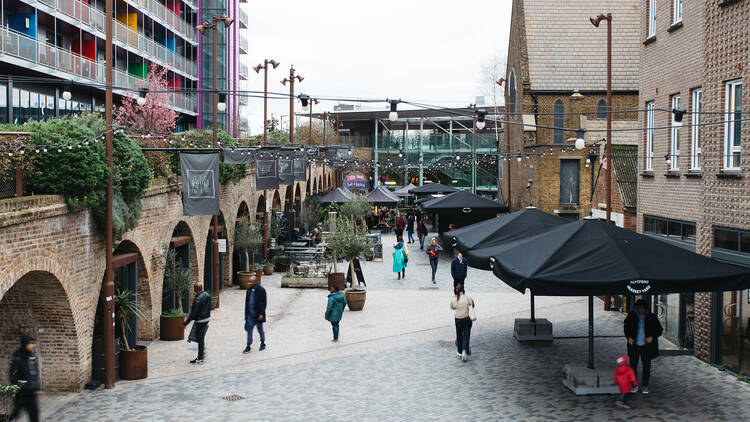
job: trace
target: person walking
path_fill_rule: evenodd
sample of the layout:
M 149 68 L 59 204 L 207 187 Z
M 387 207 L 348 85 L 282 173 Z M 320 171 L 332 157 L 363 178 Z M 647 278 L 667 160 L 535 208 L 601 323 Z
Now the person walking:
M 437 238 L 432 238 L 431 242 L 426 251 L 426 253 L 428 256 L 430 264 L 432 271 L 432 281 L 434 285 L 436 283 L 435 278 L 438 262 L 439 256 L 439 252 L 444 249 L 437 243 Z
M 14 353 L 11 360 L 10 371 L 10 385 L 21 385 L 14 399 L 14 408 L 9 420 L 15 420 L 24 409 L 27 413 L 31 422 L 37 422 L 40 420 L 39 413 L 38 397 L 42 395 L 39 373 L 39 366 L 37 358 L 35 354 L 36 345 L 36 341 L 32 336 L 24 335 L 20 337 L 20 346 Z
M 246 292 L 245 303 L 245 329 L 247 332 L 247 340 L 246 347 L 243 352 L 245 355 L 251 351 L 253 327 L 256 327 L 260 338 L 260 346 L 259 351 L 263 351 L 266 347 L 265 340 L 265 334 L 263 329 L 263 325 L 266 321 L 266 317 L 267 295 L 265 290 L 260 284 L 257 279 Z
M 406 228 L 408 236 L 407 240 L 409 244 L 414 243 L 414 237 L 413 237 L 415 221 L 414 223 L 414 215 L 410 213 L 407 217 Z
M 406 245 L 405 245 L 401 236 L 397 236 L 397 241 L 394 245 L 393 260 L 393 272 L 398 274 L 398 279 L 405 278 L 405 270 L 407 265 L 408 259 L 408 249 Z
M 618 407 L 627 409 L 630 408 L 627 403 L 632 397 L 633 394 L 631 388 L 638 386 L 635 373 L 629 363 L 629 358 L 624 355 L 617 358 L 617 365 L 613 379 L 618 386 L 622 397 L 615 403 Z
M 417 226 L 417 234 L 420 244 L 420 249 L 424 250 L 424 243 L 426 236 L 428 232 L 423 220 L 419 218 Z
M 187 326 L 191 321 L 195 321 L 189 336 L 188 341 L 196 341 L 198 344 L 198 354 L 196 359 L 190 361 L 190 363 L 199 365 L 204 363 L 205 343 L 205 337 L 208 327 L 208 323 L 210 318 L 211 304 L 210 294 L 203 290 L 203 283 L 195 283 L 194 286 L 195 297 L 189 314 L 183 325 Z
M 403 236 L 403 232 L 406 226 L 405 222 L 404 217 L 399 214 L 398 213 L 395 223 L 395 233 L 397 237 L 401 237 Z
M 332 327 L 333 337 L 332 341 L 337 343 L 339 336 L 339 324 L 342 318 L 343 311 L 347 303 L 344 293 L 339 290 L 338 286 L 332 284 L 329 288 L 329 292 L 327 306 L 325 313 L 325 319 L 331 323 Z
M 650 377 L 651 365 L 651 361 L 658 356 L 659 351 L 658 342 L 658 338 L 662 335 L 663 329 L 657 317 L 654 313 L 648 311 L 648 303 L 645 299 L 640 299 L 635 302 L 635 309 L 628 314 L 624 322 L 624 333 L 627 340 L 627 350 L 631 366 L 637 376 L 638 370 L 637 368 L 639 359 L 641 360 L 643 369 L 641 386 L 640 391 L 644 394 L 649 394 L 648 386 Z M 632 392 L 638 392 L 638 387 L 634 387 Z
M 459 284 L 465 285 L 465 280 L 467 276 L 468 265 L 466 259 L 460 250 L 453 259 L 451 263 L 451 274 L 454 281 L 454 287 Z
M 470 341 L 471 328 L 473 324 L 471 316 L 470 307 L 473 308 L 475 305 L 473 300 L 470 296 L 466 295 L 463 285 L 459 284 L 454 289 L 454 296 L 451 301 L 450 307 L 454 312 L 456 331 L 456 345 L 458 358 L 465 362 L 471 354 Z

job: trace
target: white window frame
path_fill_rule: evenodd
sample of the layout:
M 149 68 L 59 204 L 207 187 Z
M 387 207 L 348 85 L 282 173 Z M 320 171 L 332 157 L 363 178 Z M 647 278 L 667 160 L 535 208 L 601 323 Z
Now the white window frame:
M 672 118 L 670 132 L 670 160 L 669 170 L 674 171 L 679 170 L 680 144 L 680 126 L 675 125 L 674 118 L 672 115 Z M 671 110 L 680 109 L 680 95 L 675 95 L 671 97 Z
M 736 116 L 734 110 L 736 106 L 736 97 L 735 92 L 737 87 L 739 87 L 741 96 L 742 84 L 742 79 L 725 82 L 725 101 L 724 154 L 724 169 L 729 170 L 739 170 L 741 158 L 741 136 L 740 139 L 740 145 L 734 145 L 735 129 Z M 739 118 L 742 119 L 741 107 L 740 103 L 740 114 Z M 735 154 L 739 155 L 735 161 Z
M 703 94 L 702 89 L 699 88 L 692 91 L 691 138 L 691 170 L 700 170 L 701 168 L 702 147 L 701 130 L 701 119 Z
M 654 124 L 654 102 L 653 101 L 646 103 L 646 127 L 645 166 L 645 171 L 653 171 L 653 166 L 654 150 L 653 146 Z
M 655 26 L 656 28 L 655 9 L 655 0 L 648 0 L 648 10 L 647 33 L 647 38 L 650 38 L 656 35 Z
M 682 22 L 683 16 L 683 0 L 673 0 L 673 6 L 672 4 L 673 14 L 673 18 L 672 23 L 675 24 L 681 22 Z M 655 0 L 650 0 L 653 1 Z

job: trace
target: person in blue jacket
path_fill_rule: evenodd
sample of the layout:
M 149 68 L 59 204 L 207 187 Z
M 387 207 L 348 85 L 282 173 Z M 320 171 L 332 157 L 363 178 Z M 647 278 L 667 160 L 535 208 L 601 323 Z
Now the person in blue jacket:
M 462 252 L 458 252 L 454 258 L 451 263 L 451 274 L 454 280 L 454 288 L 459 284 L 464 285 L 465 279 L 467 276 L 467 272 L 468 266 L 466 258 L 463 256 Z
M 328 296 L 328 300 L 325 315 L 325 319 L 331 322 L 333 334 L 333 342 L 338 341 L 339 333 L 339 324 L 342 317 L 343 311 L 347 303 L 344 293 L 339 290 L 338 286 L 333 285 L 329 287 L 330 294 Z

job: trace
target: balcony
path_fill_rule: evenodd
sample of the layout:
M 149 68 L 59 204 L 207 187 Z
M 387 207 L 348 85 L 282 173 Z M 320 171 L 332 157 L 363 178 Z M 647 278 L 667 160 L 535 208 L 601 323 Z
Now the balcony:
M 64 73 L 64 75 L 58 75 L 43 69 L 37 70 L 66 79 L 80 78 L 92 83 L 105 84 L 105 67 L 103 63 L 98 63 L 68 51 L 18 33 L 3 27 L 0 31 L 0 53 L 22 60 L 27 67 L 33 69 L 38 66 Z M 137 90 L 144 81 L 121 70 L 113 69 L 113 83 L 117 92 L 122 95 Z M 197 102 L 194 96 L 181 93 L 169 94 L 168 104 L 184 113 L 197 114 Z
M 248 54 L 249 43 L 247 39 L 242 35 L 240 35 L 239 44 L 239 53 L 242 54 Z
M 246 12 L 245 13 L 242 9 L 238 9 L 238 18 L 239 28 L 242 29 L 246 29 L 249 27 L 248 24 L 248 16 Z
M 144 55 L 149 60 L 162 62 L 162 64 L 171 66 L 188 77 L 197 78 L 197 66 L 195 62 L 173 52 L 143 35 L 138 33 L 119 21 L 114 20 L 113 31 L 114 39 L 135 49 L 137 54 Z M 44 4 L 55 9 L 81 23 L 90 26 L 103 33 L 105 29 L 105 17 L 102 12 L 78 0 L 39 0 Z
M 140 10 L 146 15 L 159 22 L 164 24 L 187 40 L 193 43 L 197 43 L 196 28 L 167 8 L 162 4 L 156 0 L 126 0 L 126 2 L 134 6 Z
M 248 80 L 248 77 L 249 73 L 247 65 L 243 64 L 240 64 L 239 69 L 239 80 Z

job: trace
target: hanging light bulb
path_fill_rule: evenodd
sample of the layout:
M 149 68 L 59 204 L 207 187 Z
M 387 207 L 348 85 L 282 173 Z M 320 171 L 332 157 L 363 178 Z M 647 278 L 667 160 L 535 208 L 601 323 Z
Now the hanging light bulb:
M 585 139 L 584 141 L 585 130 L 581 128 L 579 128 L 576 132 L 577 134 L 575 142 L 575 147 L 577 150 L 581 150 L 585 148 Z
M 221 93 L 223 94 L 219 94 L 219 97 L 217 105 L 217 111 L 222 112 L 226 111 L 227 106 L 226 101 L 226 94 Z
M 477 109 L 479 110 L 476 110 L 477 117 L 476 128 L 480 130 L 484 129 L 486 125 L 485 118 L 487 112 L 484 110 Z
M 137 97 L 136 101 L 139 106 L 144 106 L 146 103 L 146 97 L 147 89 L 141 89 L 139 92 L 140 95 Z
M 398 100 L 390 100 L 390 111 L 388 117 L 390 121 L 394 121 L 398 120 L 397 105 L 400 101 Z

